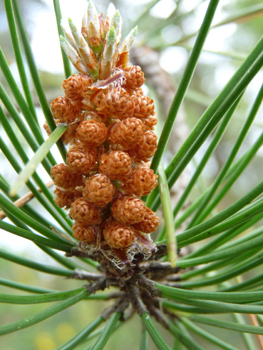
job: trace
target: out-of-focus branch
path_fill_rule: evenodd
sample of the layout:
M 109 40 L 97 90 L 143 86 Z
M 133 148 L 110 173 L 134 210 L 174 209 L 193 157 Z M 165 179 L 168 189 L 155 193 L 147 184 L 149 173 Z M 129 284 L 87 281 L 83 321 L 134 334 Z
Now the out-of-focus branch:
M 17 200 L 13 203 L 19 208 L 20 208 L 24 206 L 26 204 L 32 199 L 34 198 L 34 194 L 31 192 L 28 193 Z M 45 184 L 47 188 L 49 188 L 53 186 L 54 184 L 53 180 L 51 180 Z M 2 220 L 6 217 L 5 213 L 1 210 L 0 211 L 0 220 Z M 36 189 L 40 192 L 42 192 L 40 188 Z

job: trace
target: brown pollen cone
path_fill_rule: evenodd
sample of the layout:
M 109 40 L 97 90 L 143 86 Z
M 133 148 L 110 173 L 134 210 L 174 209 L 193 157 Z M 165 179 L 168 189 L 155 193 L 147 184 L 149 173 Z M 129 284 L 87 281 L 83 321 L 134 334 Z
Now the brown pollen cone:
M 75 237 L 77 239 L 86 243 L 96 243 L 98 237 L 101 233 L 101 229 L 100 226 L 95 225 L 93 226 L 83 225 L 78 222 L 75 222 L 72 227 L 73 231 L 73 237 Z
M 142 221 L 138 223 L 133 225 L 137 230 L 146 233 L 150 233 L 155 231 L 159 224 L 159 219 L 155 212 L 154 212 L 149 208 L 146 207 L 146 212 Z
M 106 175 L 112 180 L 120 180 L 131 172 L 131 159 L 129 155 L 125 152 L 121 151 L 113 151 L 109 153 L 104 153 L 101 157 L 99 169 L 100 172 Z
M 82 192 L 77 190 L 70 191 L 68 190 L 62 190 L 61 188 L 57 187 L 54 192 L 55 196 L 54 201 L 57 206 L 61 208 L 65 207 L 65 209 L 69 209 L 70 208 L 72 203 L 79 197 L 82 195 Z
M 146 210 L 146 208 L 144 202 L 138 198 L 127 196 L 123 196 L 114 201 L 114 202 L 111 207 L 111 211 L 114 218 L 121 223 L 126 224 L 134 224 L 138 223 L 143 220 Z
M 142 142 L 137 145 L 133 148 L 128 151 L 129 155 L 137 162 L 142 161 L 147 162 L 154 154 L 157 148 L 157 136 L 154 132 L 150 131 L 149 131 L 144 134 L 144 138 Z
M 53 116 L 53 118 L 58 120 L 61 123 L 71 123 L 81 116 L 82 109 L 77 106 L 74 106 L 67 97 L 58 97 L 53 101 L 51 103 L 51 108 Z
M 153 170 L 148 168 L 136 168 L 129 176 L 129 178 L 126 178 L 123 182 L 122 188 L 126 193 L 131 195 L 132 194 L 138 197 L 141 197 L 150 194 L 153 189 L 157 186 L 157 182 L 158 176 L 154 174 Z
M 56 164 L 51 170 L 51 177 L 56 185 L 65 189 L 71 189 L 82 185 L 82 176 L 79 174 L 73 174 L 65 164 L 61 163 L 62 164 Z
M 69 124 L 67 128 L 63 134 L 62 133 L 61 139 L 65 145 L 69 144 L 71 142 L 75 139 L 76 135 L 76 129 L 78 124 L 79 126 L 79 122 L 75 122 L 70 124 Z M 48 136 L 50 136 L 51 132 L 49 127 L 47 123 L 45 122 L 43 125 L 44 128 Z M 55 122 L 57 126 L 59 125 L 59 121 L 56 119 L 55 118 Z
M 101 145 L 107 138 L 108 129 L 107 128 L 104 123 L 94 120 L 86 120 L 82 122 L 81 122 L 77 129 L 77 133 L 76 135 L 79 140 L 87 146 L 90 147 L 97 147 Z
M 145 131 L 154 130 L 155 126 L 156 126 L 158 121 L 156 116 L 155 115 L 151 115 L 151 116 L 146 117 L 148 118 L 143 118 L 142 121 L 144 125 Z
M 105 239 L 110 247 L 119 249 L 120 248 L 128 247 L 134 240 L 135 236 L 136 229 L 134 227 L 127 225 L 122 224 L 114 220 L 112 220 L 103 231 L 103 234 Z
M 77 221 L 78 221 L 83 224 L 89 225 L 98 224 L 101 222 L 100 209 L 96 207 L 91 203 L 82 197 L 79 197 L 71 206 L 71 208 L 69 213 L 72 218 Z
M 138 89 L 133 96 L 134 104 L 134 117 L 142 119 L 146 118 L 150 116 L 153 116 L 155 113 L 154 100 L 149 97 L 144 95 L 142 89 Z
M 64 80 L 62 84 L 62 88 L 64 89 L 65 95 L 65 96 L 71 100 L 72 104 L 77 104 L 83 101 L 83 100 L 87 94 L 91 93 L 91 91 L 90 87 L 92 84 L 92 79 L 87 76 L 80 74 L 76 75 L 72 75 L 67 79 Z
M 120 119 L 122 120 L 126 118 L 132 117 L 134 113 L 134 103 L 131 95 L 121 88 L 116 88 L 113 90 L 106 94 L 102 94 L 98 102 L 97 108 L 97 112 L 101 113 L 107 117 L 115 119 Z
M 125 71 L 124 76 L 125 74 L 125 81 L 123 85 L 122 85 L 127 91 L 131 92 L 141 87 L 144 83 L 146 79 L 144 78 L 144 74 L 139 66 L 131 66 L 130 68 Z
M 96 169 L 97 165 L 98 158 L 96 149 L 87 148 L 82 144 L 78 144 L 71 147 L 67 154 L 67 165 L 71 172 L 75 173 L 86 174 Z
M 103 207 L 107 205 L 113 198 L 115 191 L 115 186 L 112 184 L 110 179 L 105 175 L 101 174 L 97 174 L 93 176 L 86 182 L 84 191 L 83 192 L 83 196 L 89 201 L 93 203 L 97 206 L 99 207 Z
M 133 147 L 137 144 L 141 142 L 144 136 L 144 126 L 141 120 L 136 118 L 127 118 L 122 121 L 117 123 L 110 128 L 109 135 L 108 137 L 111 142 L 119 144 L 124 148 L 122 149 L 129 149 Z

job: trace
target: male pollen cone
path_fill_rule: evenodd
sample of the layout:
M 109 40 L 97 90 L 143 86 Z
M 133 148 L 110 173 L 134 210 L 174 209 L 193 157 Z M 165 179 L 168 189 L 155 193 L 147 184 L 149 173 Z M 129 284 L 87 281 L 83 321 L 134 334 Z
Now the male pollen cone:
M 146 233 L 150 233 L 155 231 L 159 224 L 159 219 L 155 212 L 154 212 L 149 208 L 146 207 L 146 211 L 144 217 L 142 221 L 133 225 L 137 230 Z
M 96 163 L 98 160 L 97 154 L 97 150 L 95 149 L 84 147 L 86 146 L 82 144 L 78 144 L 71 147 L 67 154 L 67 158 L 66 159 L 67 165 L 71 172 L 76 173 L 82 174 L 86 174 L 96 169 L 97 165 Z
M 121 223 L 126 224 L 134 224 L 138 223 L 143 220 L 146 211 L 146 207 L 144 203 L 141 199 L 133 197 L 127 196 L 123 196 L 114 201 L 114 202 L 111 207 L 111 211 L 114 218 Z
M 62 163 L 58 164 L 56 164 L 51 170 L 51 177 L 56 185 L 65 189 L 73 189 L 77 186 L 81 186 L 82 184 L 82 177 L 80 174 L 76 174 L 72 173 L 66 165 Z
M 115 187 L 111 182 L 111 181 L 106 175 L 102 174 L 95 174 L 88 179 L 85 185 L 84 191 L 83 192 L 83 196 L 89 201 L 95 204 L 96 206 L 101 207 L 106 206 L 113 198 L 115 191 Z
M 77 221 L 83 224 L 89 225 L 98 224 L 102 221 L 101 215 L 101 210 L 88 201 L 82 197 L 79 197 L 71 206 L 71 208 L 69 213 L 72 218 Z
M 130 149 L 142 141 L 144 137 L 144 126 L 141 120 L 136 118 L 127 118 L 120 122 L 118 122 L 111 127 L 109 132 L 109 136 L 108 137 L 111 142 L 119 144 L 123 147 L 124 150 Z
M 122 185 L 122 189 L 128 194 L 132 194 L 138 197 L 141 197 L 150 194 L 155 187 L 157 186 L 157 182 L 158 176 L 154 174 L 153 170 L 148 168 L 138 168 L 134 170 L 133 170 L 129 177 L 124 180 Z
M 88 147 L 97 147 L 101 145 L 107 138 L 108 130 L 104 123 L 94 120 L 86 120 L 82 122 L 81 122 L 77 129 L 77 131 L 76 135 L 79 140 Z
M 84 225 L 79 223 L 80 222 L 75 222 L 72 227 L 73 231 L 73 237 L 75 237 L 77 239 L 86 243 L 96 243 L 97 239 L 100 234 L 101 230 L 100 226 L 97 225 L 91 226 Z
M 132 164 L 130 156 L 125 152 L 121 151 L 113 151 L 111 152 L 102 154 L 100 162 L 99 171 L 104 174 L 108 176 L 111 180 L 120 180 L 131 172 L 131 164 Z
M 110 247 L 117 248 L 122 248 L 127 247 L 134 241 L 136 229 L 134 227 L 127 225 L 125 225 L 114 220 L 112 220 L 103 231 L 103 234 L 105 239 Z
M 70 123 L 75 121 L 75 119 L 79 118 L 81 115 L 82 111 L 80 107 L 76 106 L 73 105 L 67 97 L 58 97 L 53 101 L 51 103 L 51 108 L 54 119 L 56 119 L 61 123 Z
M 69 98 L 72 103 L 73 104 L 77 104 L 83 101 L 85 98 L 87 94 L 91 94 L 91 90 L 90 87 L 92 84 L 92 79 L 87 76 L 80 74 L 76 74 L 78 75 L 71 75 L 68 79 L 64 80 L 62 84 L 62 88 L 64 89 L 65 95 L 68 99 Z

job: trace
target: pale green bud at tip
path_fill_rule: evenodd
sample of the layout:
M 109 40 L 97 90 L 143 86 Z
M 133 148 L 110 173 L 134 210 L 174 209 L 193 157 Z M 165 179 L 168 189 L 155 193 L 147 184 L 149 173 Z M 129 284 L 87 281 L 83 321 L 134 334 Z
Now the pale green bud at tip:
M 67 44 L 67 40 L 61 35 L 59 36 L 60 40 L 60 43 L 64 45 Z
M 89 0 L 88 3 L 88 15 L 92 15 L 90 16 L 92 17 L 97 14 L 97 12 L 96 8 L 94 4 L 91 0 Z
M 116 37 L 116 32 L 114 27 L 111 27 L 108 33 L 107 40 L 107 46 L 110 45 L 114 44 Z

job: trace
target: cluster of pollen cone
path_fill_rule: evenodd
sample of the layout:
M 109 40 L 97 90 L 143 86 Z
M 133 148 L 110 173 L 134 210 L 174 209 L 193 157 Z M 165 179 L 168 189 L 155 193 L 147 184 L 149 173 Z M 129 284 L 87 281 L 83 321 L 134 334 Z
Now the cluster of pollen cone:
M 61 138 L 68 147 L 66 163 L 58 164 L 52 168 L 51 175 L 56 186 L 55 193 L 55 202 L 59 207 L 69 209 L 69 215 L 74 220 L 73 229 L 75 238 L 96 249 L 105 247 L 113 251 L 151 242 L 149 235 L 158 225 L 158 218 L 154 212 L 145 206 L 140 197 L 150 194 L 157 185 L 157 177 L 149 167 L 149 161 L 156 151 L 157 138 L 153 130 L 157 122 L 154 112 L 153 100 L 144 95 L 142 88 L 145 79 L 140 67 L 132 65 L 129 61 L 129 50 L 136 33 L 135 27 L 120 46 L 122 21 L 119 13 L 111 3 L 108 9 L 106 19 L 98 15 L 93 3 L 89 1 L 87 11 L 84 16 L 80 31 L 69 18 L 69 27 L 63 26 L 65 37 L 61 37 L 61 44 L 65 52 L 79 73 L 71 76 L 62 83 L 65 97 L 58 97 L 50 105 L 56 124 L 65 123 L 69 126 Z M 50 130 L 45 126 L 47 133 Z

